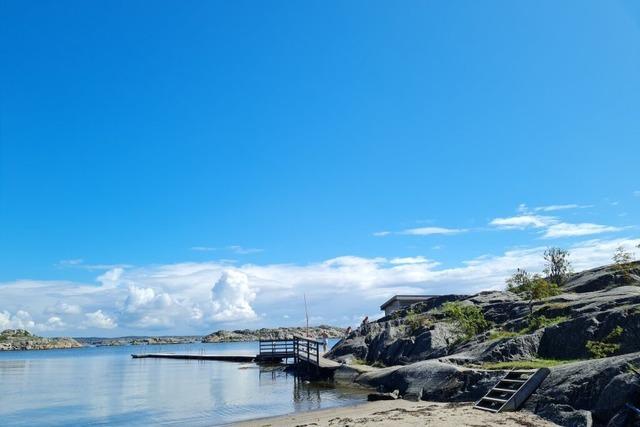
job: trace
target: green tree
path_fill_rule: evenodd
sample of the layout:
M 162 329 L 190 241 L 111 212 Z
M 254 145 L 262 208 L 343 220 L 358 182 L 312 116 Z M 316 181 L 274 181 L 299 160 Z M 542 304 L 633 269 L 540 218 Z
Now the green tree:
M 555 247 L 545 249 L 544 256 L 545 264 L 544 273 L 546 276 L 548 281 L 556 285 L 560 286 L 565 283 L 572 271 L 572 267 L 569 258 L 570 253 L 566 250 Z
M 549 282 L 536 273 L 532 275 L 523 269 L 518 269 L 506 282 L 508 291 L 515 293 L 527 300 L 530 314 L 533 314 L 533 302 L 557 295 L 561 292 L 557 284 Z
M 462 304 L 458 302 L 448 302 L 443 305 L 442 311 L 446 318 L 453 322 L 467 340 L 489 329 L 490 325 L 480 308 L 474 305 Z
M 633 263 L 634 259 L 633 256 L 630 252 L 625 250 L 623 246 L 619 246 L 616 250 L 612 258 L 614 263 L 614 268 L 617 273 L 621 276 L 623 283 L 628 283 L 631 279 L 631 275 L 633 267 Z

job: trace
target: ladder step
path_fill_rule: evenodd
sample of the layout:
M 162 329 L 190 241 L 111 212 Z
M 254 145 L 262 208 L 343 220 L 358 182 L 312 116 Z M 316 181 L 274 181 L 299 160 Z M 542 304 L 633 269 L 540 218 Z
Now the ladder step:
M 517 390 L 511 389 L 501 388 L 495 387 L 491 390 L 494 391 L 496 391 L 506 393 L 516 393 Z
M 484 400 L 488 400 L 490 401 L 503 403 L 508 401 L 508 399 L 501 399 L 499 398 L 489 397 L 486 396 L 482 398 L 481 401 Z
M 549 369 L 543 368 L 535 371 L 527 370 L 516 370 L 508 372 L 504 377 L 475 404 L 474 408 L 496 413 L 503 411 L 510 411 L 517 410 L 523 403 L 535 390 L 549 373 Z

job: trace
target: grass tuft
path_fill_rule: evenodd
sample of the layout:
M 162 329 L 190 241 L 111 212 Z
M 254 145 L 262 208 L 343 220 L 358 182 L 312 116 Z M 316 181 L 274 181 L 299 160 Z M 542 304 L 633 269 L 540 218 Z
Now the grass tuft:
M 503 362 L 486 362 L 481 365 L 483 369 L 494 370 L 525 369 L 536 369 L 557 366 L 578 361 L 579 360 L 568 360 L 546 359 L 534 359 L 530 360 L 513 361 Z
M 519 332 L 515 332 L 500 330 L 493 330 L 490 334 L 488 338 L 488 340 L 493 340 L 517 337 L 523 335 L 523 334 Z

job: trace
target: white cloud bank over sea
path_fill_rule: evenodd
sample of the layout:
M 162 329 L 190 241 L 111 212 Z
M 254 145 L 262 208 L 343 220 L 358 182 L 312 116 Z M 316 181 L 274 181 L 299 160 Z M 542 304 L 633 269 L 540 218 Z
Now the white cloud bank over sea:
M 22 280 L 0 284 L 0 330 L 8 328 L 25 328 L 44 335 L 89 335 L 112 336 L 126 334 L 173 334 L 206 333 L 218 328 L 258 327 L 302 324 L 304 319 L 303 294 L 307 295 L 313 323 L 356 324 L 363 315 L 379 315 L 379 304 L 396 293 L 418 294 L 475 293 L 483 290 L 502 289 L 506 277 L 519 267 L 534 271 L 541 271 L 544 246 L 530 248 L 509 250 L 499 255 L 485 255 L 469 260 L 454 268 L 442 268 L 439 262 L 419 255 L 401 258 L 366 258 L 354 256 L 344 256 L 305 265 L 288 264 L 246 265 L 233 266 L 223 262 L 198 262 L 161 265 L 113 267 L 96 277 L 96 284 L 65 281 Z M 606 240 L 587 240 L 569 247 L 573 264 L 577 271 L 609 263 L 616 248 L 622 246 L 633 252 L 640 239 L 621 238 Z

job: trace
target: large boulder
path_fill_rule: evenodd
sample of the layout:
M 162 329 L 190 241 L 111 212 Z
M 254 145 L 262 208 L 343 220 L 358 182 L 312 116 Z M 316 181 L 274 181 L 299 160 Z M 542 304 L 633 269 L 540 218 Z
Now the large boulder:
M 525 404 L 526 408 L 542 416 L 555 422 L 560 419 L 582 419 L 583 411 L 589 411 L 593 416 L 594 422 L 605 424 L 629 402 L 637 403 L 640 393 L 640 377 L 634 374 L 629 373 L 629 364 L 636 365 L 640 364 L 640 352 L 621 356 L 577 362 L 551 368 L 551 372 L 538 389 Z M 585 425 L 576 421 L 575 424 L 560 424 L 563 425 Z
M 357 382 L 362 385 L 373 387 L 386 392 L 398 390 L 403 397 L 408 398 L 436 401 L 476 401 L 486 393 L 498 380 L 505 373 L 498 371 L 487 371 L 464 368 L 434 360 L 414 363 L 406 366 L 381 369 L 377 371 L 363 374 L 357 378 Z
M 508 361 L 529 360 L 538 357 L 538 350 L 543 332 L 543 329 L 533 333 L 515 337 L 480 341 L 476 340 L 472 341 L 457 349 L 455 354 L 444 358 L 455 363 L 499 362 Z

